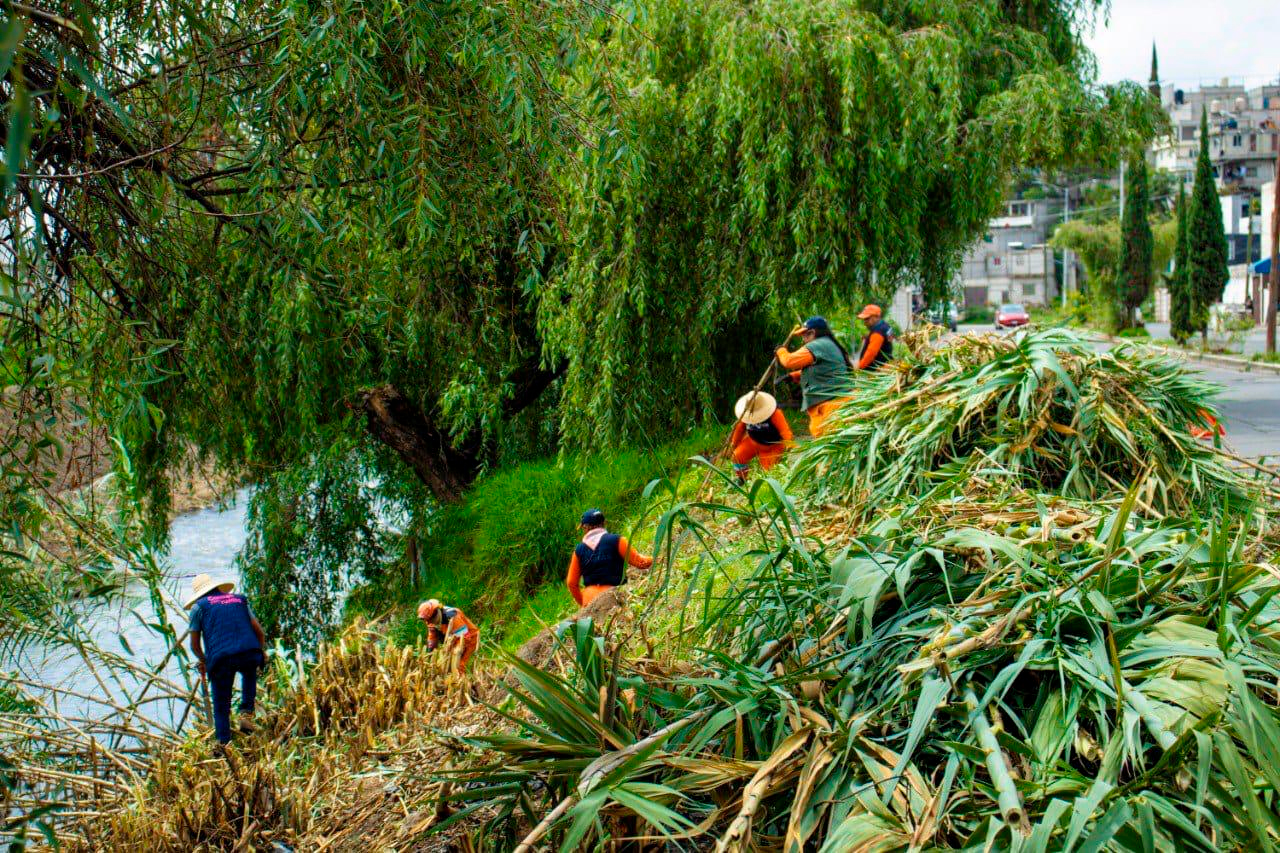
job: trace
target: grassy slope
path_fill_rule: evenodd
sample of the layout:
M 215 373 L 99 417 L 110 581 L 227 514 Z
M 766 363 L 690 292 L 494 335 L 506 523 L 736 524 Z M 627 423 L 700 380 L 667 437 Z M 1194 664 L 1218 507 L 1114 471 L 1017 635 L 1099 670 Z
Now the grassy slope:
M 725 428 L 696 428 L 683 437 L 655 448 L 523 463 L 480 480 L 464 501 L 437 512 L 421 541 L 419 578 L 413 585 L 397 577 L 356 591 L 347 609 L 350 617 L 394 613 L 388 636 L 399 645 L 413 643 L 424 634 L 414 612 L 418 601 L 433 596 L 461 608 L 482 625 L 486 641 L 512 650 L 548 624 L 574 612 L 575 606 L 562 585 L 569 554 L 575 541 L 578 515 L 588 507 L 600 507 L 610 519 L 610 528 L 633 537 L 642 550 L 648 549 L 653 537 L 632 529 L 641 494 L 650 480 L 674 474 L 690 456 L 713 453 L 724 439 Z

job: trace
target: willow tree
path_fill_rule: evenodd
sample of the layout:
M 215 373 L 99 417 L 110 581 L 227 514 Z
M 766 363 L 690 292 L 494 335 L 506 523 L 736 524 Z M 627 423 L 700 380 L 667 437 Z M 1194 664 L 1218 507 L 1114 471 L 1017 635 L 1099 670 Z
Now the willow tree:
M 1096 4 L 1089 2 L 878 3 L 849 0 L 654 0 L 634 31 L 620 30 L 605 51 L 631 88 L 618 120 L 626 146 L 615 162 L 599 163 L 573 201 L 567 268 L 541 292 L 540 319 L 551 357 L 568 361 L 561 426 L 577 442 L 604 444 L 671 428 L 692 412 L 718 411 L 767 364 L 771 347 L 802 310 L 830 312 L 869 299 L 887 300 L 901 282 L 920 281 L 931 301 L 944 297 L 964 248 L 982 233 L 1013 170 L 1029 164 L 1048 165 L 1138 140 L 1150 131 L 1155 113 L 1144 90 L 1132 85 L 1100 90 L 1089 84 L 1090 60 L 1077 31 Z M 751 361 L 755 370 L 724 369 Z
M 47 358 L 84 378 L 72 396 L 116 437 L 138 498 L 148 498 L 157 530 L 163 529 L 167 475 L 193 451 L 255 481 L 254 577 L 279 579 L 296 606 L 317 577 L 331 588 L 344 565 L 371 566 L 377 542 L 367 531 L 377 505 L 415 512 L 433 499 L 455 499 L 504 444 L 537 441 L 544 419 L 529 407 L 555 380 L 563 366 L 543 359 L 532 296 L 558 255 L 559 186 L 606 133 L 579 47 L 606 16 L 578 3 L 448 3 L 275 0 L 228 9 L 201 2 L 85 0 L 66 14 L 16 6 L 9 24 L 3 92 L 10 109 L 6 179 L 7 333 L 26 342 L 25 378 L 39 377 Z M 288 619 L 300 609 L 283 599 L 275 615 Z M 574 72 L 576 97 L 561 87 Z

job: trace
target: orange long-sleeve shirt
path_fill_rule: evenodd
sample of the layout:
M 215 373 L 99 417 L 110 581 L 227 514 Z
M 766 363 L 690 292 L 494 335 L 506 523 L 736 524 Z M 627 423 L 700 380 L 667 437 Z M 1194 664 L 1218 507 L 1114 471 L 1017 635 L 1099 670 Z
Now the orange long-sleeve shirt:
M 784 369 L 788 370 L 789 379 L 800 382 L 802 369 L 815 364 L 815 358 L 807 348 L 803 346 L 793 352 L 783 347 L 778 348 L 775 354 L 777 359 Z
M 791 442 L 794 437 L 793 433 L 780 407 L 774 411 L 769 420 L 777 429 L 784 442 Z M 746 425 L 741 421 L 737 421 L 731 436 L 730 445 L 736 447 L 746 435 Z
M 574 599 L 581 607 L 584 603 L 581 584 L 581 568 L 576 552 L 571 557 L 565 585 Z M 644 555 L 632 548 L 626 538 L 620 536 L 618 540 L 618 554 L 631 566 L 642 569 L 649 568 L 653 562 L 652 558 Z
M 858 363 L 857 367 L 864 370 L 870 367 L 878 355 L 885 341 L 885 336 L 878 332 L 871 332 L 868 337 L 862 356 Z
M 796 371 L 815 364 L 815 358 L 807 348 L 802 346 L 793 352 L 781 347 L 776 350 L 776 358 L 783 368 L 789 371 Z
M 432 624 L 428 626 L 428 649 L 433 650 L 442 642 L 447 639 L 452 642 L 465 642 L 469 640 L 474 641 L 478 636 L 478 627 L 469 620 L 461 610 L 455 608 L 454 616 L 443 626 Z

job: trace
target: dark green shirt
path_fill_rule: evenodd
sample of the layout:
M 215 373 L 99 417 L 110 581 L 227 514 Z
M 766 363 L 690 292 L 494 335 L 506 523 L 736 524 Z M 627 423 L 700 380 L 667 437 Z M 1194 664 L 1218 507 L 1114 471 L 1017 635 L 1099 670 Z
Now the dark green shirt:
M 802 407 L 806 411 L 826 401 L 843 398 L 848 395 L 851 376 L 849 367 L 836 343 L 829 337 L 819 337 L 804 346 L 814 358 L 814 363 L 802 369 L 801 376 L 801 386 L 803 394 Z

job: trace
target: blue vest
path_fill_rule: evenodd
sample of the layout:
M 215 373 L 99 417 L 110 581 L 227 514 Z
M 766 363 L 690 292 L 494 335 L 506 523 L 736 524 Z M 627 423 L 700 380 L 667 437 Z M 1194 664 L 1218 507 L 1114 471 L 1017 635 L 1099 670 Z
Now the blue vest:
M 875 323 L 869 328 L 867 337 L 864 339 L 859 359 L 864 355 L 869 344 L 871 334 L 877 333 L 883 336 L 884 341 L 879 351 L 867 369 L 875 369 L 892 358 L 893 348 L 893 329 L 882 319 Z
M 198 600 L 195 606 L 201 610 L 201 637 L 208 669 L 212 669 L 222 659 L 231 655 L 261 648 L 256 634 L 253 630 L 246 598 L 238 594 L 214 592 Z
M 777 426 L 770 419 L 758 424 L 745 425 L 745 431 L 756 443 L 763 445 L 781 444 L 784 440 Z
M 581 582 L 583 586 L 603 585 L 608 586 L 618 586 L 625 583 L 624 564 L 622 556 L 618 553 L 619 535 L 607 533 L 601 537 L 594 551 L 583 542 L 579 542 L 575 549 L 581 574 Z

